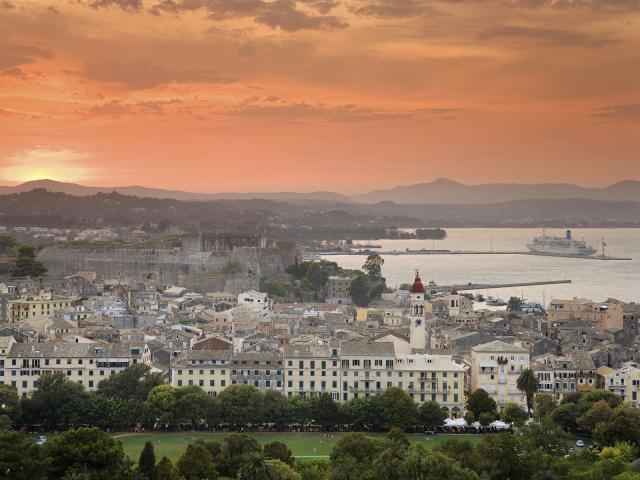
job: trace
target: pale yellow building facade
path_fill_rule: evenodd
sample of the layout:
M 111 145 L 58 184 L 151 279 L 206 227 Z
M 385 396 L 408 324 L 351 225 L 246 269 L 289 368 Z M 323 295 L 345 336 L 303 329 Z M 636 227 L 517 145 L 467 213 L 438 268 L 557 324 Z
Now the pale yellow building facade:
M 58 299 L 45 297 L 37 295 L 25 294 L 18 299 L 10 300 L 7 302 L 8 318 L 9 323 L 16 323 L 25 320 L 34 319 L 50 315 L 57 311 L 66 310 L 72 305 L 71 299 Z
M 507 403 L 515 403 L 526 407 L 526 399 L 524 394 L 516 388 L 517 378 L 522 372 L 530 367 L 530 356 L 529 351 L 522 347 L 499 340 L 472 347 L 471 352 L 470 387 L 471 394 L 478 389 L 483 389 L 494 399 L 500 409 Z
M 132 364 L 141 363 L 143 347 L 127 344 L 67 343 L 51 342 L 53 343 L 13 343 L 5 353 L 0 355 L 0 383 L 15 387 L 20 395 L 25 395 L 37 388 L 41 375 L 58 372 L 64 374 L 68 380 L 81 384 L 88 390 L 96 390 L 100 381 L 120 372 Z

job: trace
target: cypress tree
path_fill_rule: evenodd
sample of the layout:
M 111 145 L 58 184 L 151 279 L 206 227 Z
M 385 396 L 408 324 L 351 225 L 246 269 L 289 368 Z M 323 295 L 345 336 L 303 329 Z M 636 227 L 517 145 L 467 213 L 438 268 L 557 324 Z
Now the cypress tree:
M 156 461 L 154 449 L 152 442 L 146 442 L 140 456 L 139 461 L 138 470 L 146 479 L 151 480 L 156 480 Z
M 163 457 L 158 464 L 156 470 L 156 480 L 180 480 L 180 477 L 175 467 L 167 457 Z

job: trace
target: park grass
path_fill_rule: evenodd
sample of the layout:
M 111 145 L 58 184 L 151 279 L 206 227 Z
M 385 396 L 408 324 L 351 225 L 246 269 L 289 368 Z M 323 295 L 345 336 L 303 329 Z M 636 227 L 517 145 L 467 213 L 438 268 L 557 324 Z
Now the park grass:
M 136 462 L 147 440 L 153 443 L 157 460 L 165 456 L 174 461 L 182 454 L 188 445 L 200 439 L 221 441 L 229 433 L 193 432 L 174 433 L 123 434 L 114 436 L 122 442 L 125 453 Z M 328 438 L 322 433 L 291 433 L 252 433 L 251 435 L 262 444 L 268 443 L 276 440 L 286 443 L 292 451 L 294 456 L 301 458 L 328 457 L 336 443 L 344 434 L 335 432 L 332 437 Z M 432 436 L 421 434 L 413 434 L 407 436 L 411 443 L 421 443 L 430 448 L 434 447 L 449 439 L 467 440 L 474 443 L 480 439 L 482 435 L 448 434 L 439 434 Z

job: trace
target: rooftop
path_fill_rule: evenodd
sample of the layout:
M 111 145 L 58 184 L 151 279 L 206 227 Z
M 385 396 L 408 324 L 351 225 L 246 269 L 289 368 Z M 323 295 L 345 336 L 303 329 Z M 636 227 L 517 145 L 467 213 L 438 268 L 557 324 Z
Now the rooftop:
M 528 353 L 528 350 L 519 346 L 515 345 L 500 340 L 496 340 L 491 342 L 479 345 L 472 347 L 472 351 L 477 352 L 493 352 L 500 353 L 504 352 L 523 353 Z

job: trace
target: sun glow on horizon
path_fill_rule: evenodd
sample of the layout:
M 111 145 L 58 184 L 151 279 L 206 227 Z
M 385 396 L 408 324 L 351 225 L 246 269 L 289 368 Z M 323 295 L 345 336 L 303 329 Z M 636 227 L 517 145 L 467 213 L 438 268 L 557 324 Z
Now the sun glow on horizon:
M 35 146 L 5 158 L 6 164 L 0 167 L 0 178 L 14 182 L 22 183 L 37 180 L 46 179 L 63 182 L 73 182 L 86 180 L 95 177 L 96 173 L 92 167 L 86 164 L 89 154 L 68 149 L 45 146 Z

